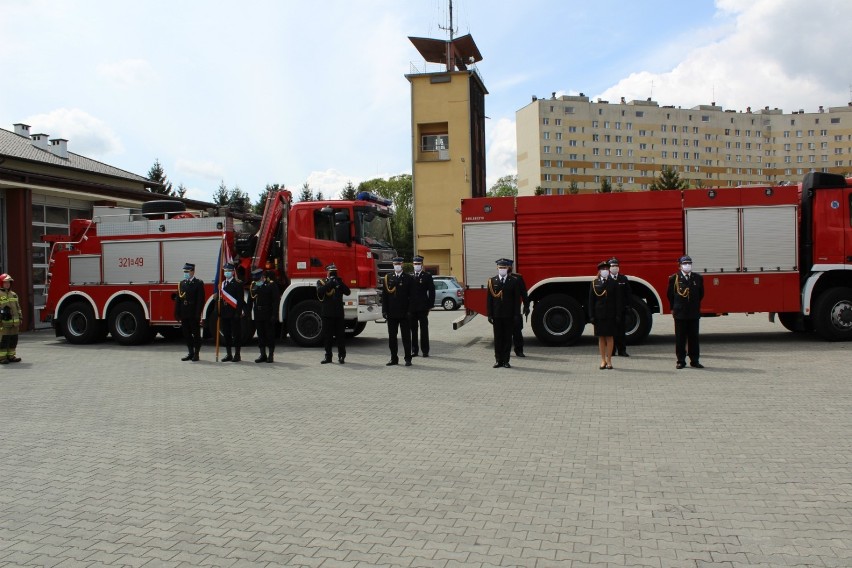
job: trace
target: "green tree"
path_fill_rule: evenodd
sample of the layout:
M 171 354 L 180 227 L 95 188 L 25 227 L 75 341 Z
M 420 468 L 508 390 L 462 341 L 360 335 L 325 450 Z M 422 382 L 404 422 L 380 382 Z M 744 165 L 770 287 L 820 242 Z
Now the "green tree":
M 251 207 L 251 200 L 248 194 L 240 189 L 238 185 L 230 190 L 228 197 L 228 206 L 237 211 L 248 212 Z
M 355 187 L 350 180 L 341 192 L 340 197 L 341 200 L 355 200 L 357 195 L 357 191 Z
M 599 192 L 600 193 L 611 193 L 612 191 L 612 186 L 610 181 L 609 178 L 603 177 L 601 182 L 601 186 Z
M 574 195 L 578 194 L 579 192 L 579 187 L 576 181 L 571 181 L 568 190 L 569 194 Z
M 216 205 L 223 206 L 227 205 L 230 197 L 230 193 L 228 189 L 223 180 L 222 180 L 213 196 L 213 201 Z
M 514 175 L 508 175 L 500 177 L 490 189 L 486 192 L 486 196 L 495 197 L 514 196 L 518 196 L 518 188 L 517 184 L 518 178 L 516 174 Z
M 406 258 L 410 258 L 413 254 L 413 180 L 411 174 L 402 174 L 397 176 L 393 176 L 388 179 L 377 178 L 361 182 L 357 188 L 357 192 L 366 191 L 371 192 L 391 200 L 393 204 L 394 216 L 391 225 L 391 229 L 394 245 L 398 253 Z
M 536 187 L 534 191 L 534 195 L 545 195 L 545 190 L 540 186 L 536 186 Z
M 184 198 L 186 194 L 187 190 L 187 188 L 181 183 L 180 183 L 175 193 L 176 197 Z
M 669 190 L 685 189 L 689 187 L 688 181 L 684 179 L 681 179 L 678 173 L 673 167 L 663 166 L 661 174 L 650 186 L 650 190 L 654 191 Z
M 169 182 L 163 168 L 158 159 L 155 159 L 155 162 L 149 170 L 147 176 L 148 179 L 153 181 L 160 185 L 150 187 L 149 191 L 167 196 L 174 196 L 171 182 Z
M 325 197 L 322 191 L 323 190 L 317 190 L 317 192 L 315 198 L 316 201 L 321 201 L 325 200 Z
M 265 208 L 267 197 L 272 193 L 285 189 L 283 185 L 277 183 L 273 184 L 267 184 L 264 191 L 259 195 L 258 199 L 254 204 L 252 208 L 255 214 L 262 215 Z
M 313 191 L 310 187 L 308 182 L 305 182 L 302 187 L 299 195 L 296 201 L 313 201 L 315 200 L 314 196 Z

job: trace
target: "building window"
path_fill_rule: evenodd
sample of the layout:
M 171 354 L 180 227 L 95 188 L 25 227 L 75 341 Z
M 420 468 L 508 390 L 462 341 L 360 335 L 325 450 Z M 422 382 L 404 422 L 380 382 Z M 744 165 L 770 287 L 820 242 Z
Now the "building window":
M 555 126 L 561 126 L 562 124 L 562 119 L 560 118 L 556 118 L 555 121 Z
M 449 149 L 449 143 L 448 134 L 431 134 L 421 136 L 421 151 L 426 152 L 432 152 Z
M 549 118 L 545 117 L 543 118 L 542 119 L 542 124 L 545 125 L 549 125 Z
M 557 132 L 556 135 L 556 140 L 562 140 L 562 134 L 561 132 Z
M 556 153 L 558 154 L 562 154 L 563 152 L 563 147 L 561 146 L 556 146 Z
M 598 128 L 599 124 L 600 123 L 596 120 L 592 121 L 592 127 L 594 128 Z
M 572 114 L 576 111 L 574 111 L 574 107 L 566 106 L 564 110 L 565 114 Z
M 544 160 L 543 163 L 543 167 L 549 168 L 550 166 L 551 168 L 551 160 Z
M 543 132 L 543 139 L 545 140 L 549 140 L 550 138 L 550 132 Z
M 569 126 L 568 129 L 569 133 L 576 133 L 577 131 L 577 130 L 576 126 Z

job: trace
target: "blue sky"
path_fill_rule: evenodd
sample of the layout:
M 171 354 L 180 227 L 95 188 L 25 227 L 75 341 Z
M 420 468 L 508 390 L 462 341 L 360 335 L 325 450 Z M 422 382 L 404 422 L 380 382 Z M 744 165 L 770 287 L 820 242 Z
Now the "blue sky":
M 411 172 L 410 90 L 405 74 L 425 66 L 407 36 L 446 38 L 447 0 L 281 0 L 229 2 L 210 0 L 123 2 L 100 0 L 0 0 L 0 127 L 11 131 L 13 122 L 26 122 L 36 132 L 69 139 L 69 150 L 144 176 L 157 158 L 174 184 L 184 183 L 191 198 L 210 200 L 221 180 L 256 197 L 267 183 L 282 183 L 297 191 L 304 182 L 332 196 L 347 183 Z M 852 68 L 845 27 L 852 18 L 852 2 L 841 0 L 671 0 L 581 2 L 573 0 L 454 0 L 454 14 L 458 35 L 472 33 L 484 58 L 477 66 L 490 93 L 486 98 L 488 183 L 515 171 L 515 112 L 536 97 L 582 93 L 612 101 L 652 97 L 661 104 L 688 107 L 713 102 L 738 111 L 766 106 L 815 112 L 819 106 L 845 106 L 851 99 Z

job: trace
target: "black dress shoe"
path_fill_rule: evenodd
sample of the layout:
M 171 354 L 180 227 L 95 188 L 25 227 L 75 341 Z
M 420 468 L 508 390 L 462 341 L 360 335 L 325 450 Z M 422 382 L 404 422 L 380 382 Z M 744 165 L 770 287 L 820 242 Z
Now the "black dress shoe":
M 330 357 L 325 357 L 321 362 L 321 364 L 327 364 L 332 363 L 332 358 Z
M 240 355 L 237 355 L 233 357 L 232 362 L 240 362 L 241 360 L 241 359 Z
M 194 362 L 196 362 L 200 360 L 199 356 L 198 354 L 194 354 L 191 360 Z
M 228 362 L 233 361 L 233 359 L 232 355 L 228 354 L 227 356 L 221 359 L 221 362 Z
M 255 358 L 255 363 L 260 363 L 267 362 L 267 356 L 265 355 L 263 355 L 256 359 Z
M 521 357 L 524 358 L 525 356 L 524 352 L 522 351 L 516 351 L 515 354 L 517 357 Z
M 345 357 L 341 356 L 339 357 L 338 358 L 339 364 L 345 364 Z
M 621 352 L 619 352 L 617 356 L 628 357 L 631 356 L 625 351 Z
M 511 368 L 511 366 L 509 362 L 505 362 L 503 365 L 504 368 Z
M 685 368 L 686 364 L 682 362 L 678 362 L 676 365 L 676 369 L 681 369 Z
M 405 361 L 405 366 L 408 367 L 412 366 L 412 363 L 410 359 L 409 359 Z
M 270 354 L 267 359 L 266 362 L 269 363 L 274 363 L 274 356 L 271 354 Z
M 181 361 L 190 361 L 193 359 L 193 355 L 192 354 L 188 354 L 182 358 L 181 357 Z
M 416 357 L 420 354 L 416 352 L 413 352 L 412 355 L 412 357 Z
M 386 363 L 386 366 L 391 366 L 398 365 L 398 360 L 394 359 L 393 359 Z
M 430 355 L 426 352 L 424 352 L 422 356 L 425 358 L 428 358 L 429 356 Z
M 493 368 L 499 368 L 503 367 L 503 363 L 499 362 L 498 362 L 493 365 Z
M 697 368 L 704 368 L 704 367 L 701 363 L 697 362 L 693 362 L 695 363 L 690 363 L 690 367 Z

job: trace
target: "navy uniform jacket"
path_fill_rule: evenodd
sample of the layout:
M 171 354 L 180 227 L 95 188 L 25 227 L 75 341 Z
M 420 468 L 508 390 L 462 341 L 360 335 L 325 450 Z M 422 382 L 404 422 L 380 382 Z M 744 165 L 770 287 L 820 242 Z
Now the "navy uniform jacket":
M 252 307 L 255 321 L 277 321 L 279 294 L 278 285 L 274 282 L 265 282 L 259 286 L 257 282 L 253 282 L 250 291 L 250 296 L 252 303 Z
M 617 283 L 614 278 L 610 277 L 602 281 L 600 277 L 596 277 L 590 286 L 588 306 L 588 313 L 590 320 L 600 324 L 606 321 L 611 321 L 615 322 L 616 318 L 621 317 L 624 310 Z
M 245 306 L 243 287 L 242 283 L 234 277 L 225 281 L 221 284 L 224 290 L 234 298 L 237 302 L 236 308 L 232 307 L 221 297 L 220 313 L 222 318 L 239 318 L 242 316 Z
M 499 276 L 495 276 L 489 279 L 488 283 L 487 310 L 487 316 L 490 318 L 511 318 L 520 317 L 520 313 L 521 295 L 520 291 L 521 285 L 521 281 L 515 274 L 509 274 L 506 278 L 505 283 L 501 284 Z
M 513 276 L 517 278 L 519 283 L 519 294 L 525 310 L 529 310 L 529 302 L 530 304 L 527 288 L 524 280 L 522 276 L 517 273 L 513 273 Z
M 425 270 L 421 270 L 419 274 L 415 273 L 411 275 L 413 288 L 410 303 L 410 311 L 426 311 L 431 309 L 434 305 L 435 297 L 436 293 L 432 275 Z
M 320 315 L 323 317 L 344 317 L 344 303 L 343 296 L 350 294 L 350 290 L 340 277 L 333 277 L 326 279 L 317 280 L 317 296 L 321 303 L 321 311 Z
M 413 278 L 408 274 L 403 272 L 398 275 L 392 274 L 385 275 L 382 279 L 382 312 L 385 317 L 396 318 L 404 318 L 408 316 L 411 308 L 410 304 L 413 287 Z
M 700 304 L 704 294 L 703 278 L 700 274 L 692 273 L 687 276 L 679 271 L 669 277 L 667 293 L 670 308 L 674 319 L 687 320 L 700 319 Z
M 204 307 L 205 297 L 204 282 L 197 278 L 193 278 L 189 280 L 181 280 L 178 286 L 178 293 L 175 299 L 175 318 L 178 320 L 193 319 L 194 318 L 200 321 L 202 311 Z
M 622 312 L 626 312 L 628 309 L 632 300 L 632 294 L 628 278 L 624 274 L 620 274 L 617 276 L 613 276 L 610 273 L 610 278 L 614 280 L 616 284 L 617 290 L 622 306 Z

